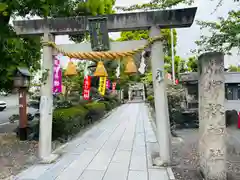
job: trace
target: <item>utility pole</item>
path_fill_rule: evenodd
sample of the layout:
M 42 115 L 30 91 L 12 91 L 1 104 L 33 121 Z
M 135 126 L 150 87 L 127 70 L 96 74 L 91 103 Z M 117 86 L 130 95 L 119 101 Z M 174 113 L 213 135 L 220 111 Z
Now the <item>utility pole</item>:
M 172 62 L 172 76 L 173 84 L 177 84 L 175 82 L 175 61 L 174 46 L 174 41 L 173 30 L 171 27 L 171 48 Z

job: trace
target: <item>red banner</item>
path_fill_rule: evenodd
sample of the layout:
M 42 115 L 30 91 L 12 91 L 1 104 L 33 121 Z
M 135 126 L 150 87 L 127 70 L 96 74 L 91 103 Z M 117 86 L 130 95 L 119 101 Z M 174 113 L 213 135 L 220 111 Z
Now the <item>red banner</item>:
M 91 76 L 85 76 L 84 81 L 83 87 L 84 85 L 83 90 L 83 94 L 84 100 L 89 100 L 90 99 L 90 95 L 91 81 Z
M 179 84 L 179 80 L 177 78 L 175 81 L 176 86 L 177 85 Z

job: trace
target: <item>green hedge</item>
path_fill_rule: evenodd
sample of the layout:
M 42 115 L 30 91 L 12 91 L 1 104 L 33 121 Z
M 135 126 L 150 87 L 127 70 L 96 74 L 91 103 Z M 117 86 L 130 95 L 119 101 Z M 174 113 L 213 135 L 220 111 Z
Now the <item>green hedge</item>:
M 150 95 L 147 97 L 147 101 L 150 103 L 151 107 L 155 108 L 154 101 L 154 96 Z
M 75 106 L 67 107 L 61 105 L 59 108 L 55 108 L 53 112 L 52 134 L 52 140 L 60 139 L 64 141 L 65 141 L 77 134 L 83 128 L 94 121 L 99 120 L 105 113 L 105 112 L 110 110 L 113 108 L 112 101 L 97 102 L 85 101 L 79 101 L 80 105 Z M 37 121 L 33 121 L 29 122 L 29 127 L 31 131 L 28 135 L 28 139 L 30 140 L 35 139 L 33 140 L 38 140 L 39 136 L 39 120 L 35 120 Z M 15 132 L 17 133 L 19 128 L 16 128 Z
M 92 102 L 87 104 L 76 106 L 70 108 L 66 108 L 56 109 L 53 113 L 53 131 L 52 136 L 53 140 L 60 138 L 62 139 L 66 139 L 66 140 L 79 132 L 82 128 L 91 123 L 101 118 L 104 114 L 107 109 L 105 103 L 101 102 Z
M 97 120 L 103 116 L 106 110 L 106 107 L 104 103 L 102 102 L 92 102 L 94 103 L 89 103 L 84 106 L 88 111 L 87 118 L 88 122 L 92 123 L 92 122 Z
M 85 104 L 84 107 L 90 110 L 98 111 L 103 110 L 105 110 L 105 104 L 101 102 L 93 102 L 91 103 Z
M 85 126 L 87 123 L 85 119 L 88 112 L 84 107 L 80 106 L 74 106 L 76 107 L 57 109 L 53 112 L 53 125 L 52 136 L 53 140 L 58 138 L 60 137 L 65 139 L 66 138 L 69 136 L 71 136 L 79 132 L 81 128 Z
M 101 102 L 105 104 L 106 111 L 109 111 L 113 109 L 113 106 L 112 106 L 110 101 L 103 101 Z

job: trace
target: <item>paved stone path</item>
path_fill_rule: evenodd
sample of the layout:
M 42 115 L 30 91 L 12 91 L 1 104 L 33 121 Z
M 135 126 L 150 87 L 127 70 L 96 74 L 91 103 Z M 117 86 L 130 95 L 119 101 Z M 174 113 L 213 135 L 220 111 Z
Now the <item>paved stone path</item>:
M 151 127 L 151 123 L 148 117 L 148 110 L 144 103 L 135 103 L 131 104 L 125 104 L 118 108 L 108 117 L 81 136 L 67 144 L 60 152 L 64 154 L 56 163 L 44 165 L 45 164 L 40 164 L 33 166 L 16 176 L 14 180 L 96 180 L 170 180 L 167 169 L 163 168 L 157 168 L 152 166 L 151 153 L 153 145 L 156 144 L 156 139 Z

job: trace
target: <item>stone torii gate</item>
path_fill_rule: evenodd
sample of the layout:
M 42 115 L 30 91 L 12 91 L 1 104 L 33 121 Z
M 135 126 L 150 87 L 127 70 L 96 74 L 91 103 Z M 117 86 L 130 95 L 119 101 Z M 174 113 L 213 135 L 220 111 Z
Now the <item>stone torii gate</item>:
M 145 96 L 145 88 L 143 83 L 135 83 L 131 84 L 130 82 L 129 87 L 128 94 L 129 98 L 128 96 L 129 99 L 127 100 L 131 101 L 132 97 L 132 96 L 133 91 L 137 90 L 135 91 L 141 91 L 142 94 L 139 96 L 142 96 L 142 100 L 145 101 L 146 97 Z
M 150 37 L 160 36 L 160 28 L 177 28 L 190 27 L 193 22 L 197 8 L 185 8 L 187 9 L 166 10 L 131 13 L 115 14 L 97 17 L 107 17 L 107 27 L 109 32 L 114 32 L 136 30 L 146 30 L 150 29 Z M 171 160 L 170 143 L 170 133 L 168 109 L 165 84 L 163 80 L 165 78 L 160 74 L 163 74 L 164 68 L 164 59 L 163 46 L 162 42 L 158 41 L 151 44 L 151 57 L 153 76 L 155 102 L 156 112 L 157 138 L 161 147 L 159 149 L 160 157 L 163 162 L 168 164 Z M 93 17 L 82 16 L 80 17 L 58 18 L 31 20 L 13 21 L 15 30 L 18 35 L 34 35 L 43 36 L 43 42 L 54 41 L 54 35 L 79 34 L 84 33 L 89 30 L 88 24 L 88 20 Z M 48 161 L 56 157 L 51 154 L 52 118 L 52 112 L 53 98 L 52 94 L 53 78 L 53 60 L 52 56 L 54 52 L 51 46 L 43 46 L 43 73 L 48 73 L 46 82 L 42 84 L 41 89 L 40 118 L 40 130 L 39 151 L 39 155 L 42 160 L 46 160 Z M 61 47 L 68 51 L 81 51 L 83 46 L 74 44 L 76 45 L 62 45 Z M 111 50 L 121 51 L 122 50 L 130 50 L 133 48 L 139 47 L 142 43 L 136 43 L 138 45 L 127 47 L 131 49 L 115 49 L 113 44 L 109 46 L 113 46 Z M 84 50 L 91 50 L 84 45 Z M 127 42 L 124 46 L 127 44 L 131 44 L 131 42 Z

